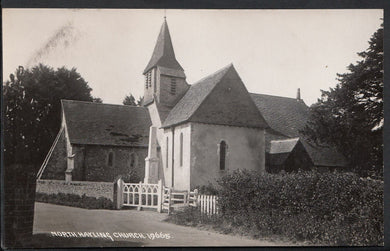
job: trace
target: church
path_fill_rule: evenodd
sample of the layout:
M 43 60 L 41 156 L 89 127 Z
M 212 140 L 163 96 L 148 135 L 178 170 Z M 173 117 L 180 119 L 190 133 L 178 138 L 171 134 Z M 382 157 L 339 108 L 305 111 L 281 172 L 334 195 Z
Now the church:
M 143 73 L 145 77 L 144 90 L 144 98 L 142 107 L 105 104 L 68 100 L 62 100 L 62 121 L 61 128 L 38 174 L 38 179 L 47 179 L 73 181 L 106 181 L 113 182 L 118 176 L 133 182 L 157 183 L 160 178 L 166 186 L 181 190 L 187 190 L 214 182 L 218 178 L 232 170 L 239 169 L 257 170 L 261 172 L 273 172 L 302 170 L 319 170 L 326 171 L 346 168 L 347 164 L 344 157 L 333 148 L 311 144 L 300 132 L 307 122 L 309 109 L 301 98 L 299 88 L 296 99 L 260 94 L 249 93 L 234 66 L 230 64 L 192 84 L 187 83 L 184 69 L 176 59 L 167 23 L 164 19 L 152 56 Z

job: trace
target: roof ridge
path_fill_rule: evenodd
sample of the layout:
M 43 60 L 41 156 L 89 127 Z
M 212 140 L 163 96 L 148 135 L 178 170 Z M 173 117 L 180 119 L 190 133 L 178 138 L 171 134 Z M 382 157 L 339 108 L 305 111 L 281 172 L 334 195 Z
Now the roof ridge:
M 230 69 L 232 67 L 234 67 L 232 63 L 229 63 L 231 64 L 225 66 L 218 70 L 208 75 L 207 75 L 194 83 L 190 86 L 192 86 L 196 85 L 202 82 L 208 78 L 210 78 L 215 75 L 217 75 L 217 74 L 222 72 L 222 71 Z
M 280 142 L 289 141 L 293 141 L 300 140 L 300 137 L 295 137 L 293 138 L 283 139 L 271 140 L 271 142 Z
M 282 98 L 291 99 L 296 100 L 296 98 L 288 97 L 281 96 L 277 95 L 267 94 L 259 93 L 255 93 L 249 92 L 250 95 L 260 95 L 273 97 Z
M 208 77 L 212 78 L 212 77 L 217 75 L 218 74 L 223 72 L 226 71 L 214 85 L 207 94 L 202 100 L 203 101 L 199 102 L 193 113 L 189 116 L 187 120 L 193 119 L 192 118 L 196 112 L 200 107 L 204 101 L 208 98 L 219 83 L 220 83 L 227 73 L 233 66 L 233 65 L 231 62 L 230 64 L 215 72 L 211 74 L 205 78 L 203 79 L 207 79 Z M 200 84 L 199 80 L 197 83 L 199 82 Z
M 116 106 L 125 107 L 134 108 L 138 108 L 147 109 L 146 107 L 138 106 L 127 105 L 119 104 L 104 103 L 100 103 L 89 101 L 74 100 L 62 99 L 61 98 L 61 102 L 62 102 L 66 101 L 64 102 L 81 103 L 97 105 L 103 105 Z
M 184 120 L 186 121 L 190 120 L 194 114 L 199 108 L 201 105 L 207 98 L 216 86 L 222 79 L 226 74 L 229 69 L 233 66 L 231 62 L 230 64 L 220 69 L 215 72 L 208 75 L 199 80 L 190 86 L 186 93 L 183 96 L 176 104 L 173 108 L 169 113 L 165 120 L 163 121 L 162 126 L 167 126 L 165 123 L 170 116 L 176 106 L 181 104 L 180 102 L 182 101 L 191 90 L 191 88 L 194 88 L 199 86 L 197 85 L 203 83 L 208 79 L 213 79 L 216 75 L 222 73 L 220 72 L 226 71 L 226 73 L 225 74 L 221 76 L 220 80 L 214 84 L 214 85 L 210 90 L 204 97 L 196 106 L 193 110 L 193 113 Z

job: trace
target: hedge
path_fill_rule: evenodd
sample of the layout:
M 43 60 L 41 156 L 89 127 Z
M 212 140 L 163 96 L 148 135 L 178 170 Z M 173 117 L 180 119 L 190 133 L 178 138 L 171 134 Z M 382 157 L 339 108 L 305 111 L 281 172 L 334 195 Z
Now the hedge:
M 234 226 L 242 225 L 249 228 L 255 227 L 261 234 L 269 235 L 277 234 L 289 237 L 299 241 L 307 240 L 322 243 L 326 245 L 383 245 L 383 183 L 367 179 L 363 179 L 353 174 L 347 173 L 317 173 L 313 172 L 280 174 L 262 174 L 246 171 L 237 171 L 223 177 L 218 183 L 220 187 L 219 194 L 222 217 L 229 219 Z
M 240 229 L 252 236 L 271 237 L 277 235 L 295 241 L 304 241 L 321 245 L 383 245 L 384 238 L 383 207 L 383 182 L 360 178 L 354 174 L 346 173 L 317 173 L 313 172 L 280 174 L 263 174 L 244 170 L 231 173 L 224 176 L 218 181 L 218 192 L 220 213 L 218 219 L 213 221 L 199 217 L 197 213 L 190 210 L 172 215 L 171 220 L 179 224 L 196 225 L 200 223 L 207 224 L 218 224 L 222 231 L 229 232 L 233 229 Z M 190 213 L 192 217 L 186 217 L 185 213 Z
M 102 197 L 98 198 L 86 196 L 85 194 L 81 196 L 73 194 L 63 194 L 65 193 L 52 194 L 36 193 L 35 197 L 35 201 L 55 204 L 69 206 L 84 208 L 89 209 L 113 209 L 114 207 L 112 201 L 106 198 Z

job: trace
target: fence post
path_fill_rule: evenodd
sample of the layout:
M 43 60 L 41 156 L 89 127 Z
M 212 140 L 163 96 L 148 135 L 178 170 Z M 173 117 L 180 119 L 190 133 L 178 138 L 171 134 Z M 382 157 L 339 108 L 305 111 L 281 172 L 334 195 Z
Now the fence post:
M 213 213 L 211 214 L 216 214 L 216 197 L 214 194 L 213 199 Z
M 198 189 L 195 189 L 194 192 L 194 204 L 196 208 L 198 205 Z
M 201 215 L 203 215 L 204 211 L 204 195 L 200 195 L 199 197 L 200 203 Z
M 184 202 L 183 200 L 185 206 L 186 205 L 187 205 L 189 200 L 188 195 L 189 197 L 189 191 L 185 191 L 183 194 L 184 194 Z
M 158 205 L 157 210 L 160 214 L 162 212 L 163 194 L 163 189 L 162 180 L 160 180 L 162 179 L 158 180 L 158 195 L 157 203 Z
M 116 188 L 116 209 L 121 209 L 123 205 L 123 181 L 120 177 L 115 184 Z
M 141 211 L 142 207 L 142 181 L 140 181 L 139 184 L 139 192 L 138 190 L 139 194 L 139 204 L 137 208 L 138 211 Z
M 216 214 L 218 215 L 219 214 L 219 210 L 218 197 L 216 197 L 216 202 L 215 200 L 216 204 Z
M 169 197 L 168 202 L 168 215 L 170 215 L 171 207 L 171 198 L 172 194 L 171 191 L 172 193 L 172 188 L 169 188 L 169 194 L 168 199 Z
M 206 195 L 207 200 L 206 201 L 207 215 L 208 216 L 209 216 L 210 210 L 210 196 L 208 195 Z

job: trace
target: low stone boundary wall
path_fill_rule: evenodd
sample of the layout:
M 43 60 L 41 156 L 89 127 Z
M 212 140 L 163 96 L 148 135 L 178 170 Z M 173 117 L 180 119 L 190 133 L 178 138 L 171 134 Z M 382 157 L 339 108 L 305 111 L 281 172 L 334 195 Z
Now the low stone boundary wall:
M 108 199 L 114 202 L 114 183 L 108 182 L 98 182 L 80 181 L 76 181 L 68 182 L 61 180 L 37 180 L 36 187 L 36 192 L 46 194 L 56 194 L 60 193 L 69 194 L 73 194 L 81 196 L 85 194 L 85 196 L 98 198 L 103 197 Z

